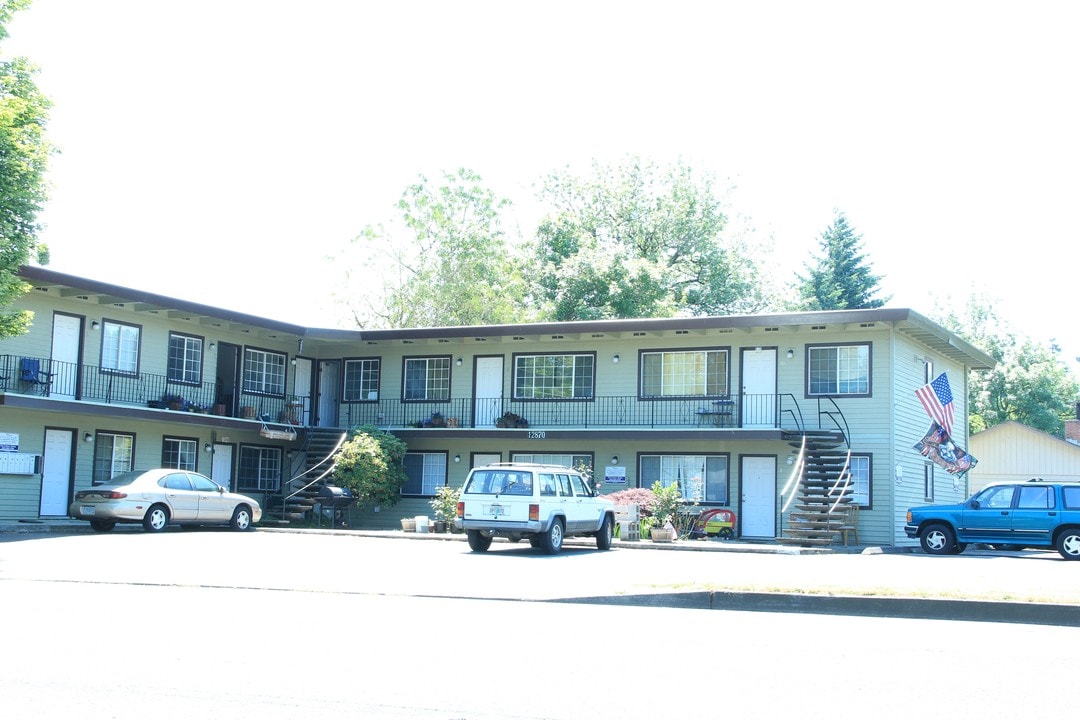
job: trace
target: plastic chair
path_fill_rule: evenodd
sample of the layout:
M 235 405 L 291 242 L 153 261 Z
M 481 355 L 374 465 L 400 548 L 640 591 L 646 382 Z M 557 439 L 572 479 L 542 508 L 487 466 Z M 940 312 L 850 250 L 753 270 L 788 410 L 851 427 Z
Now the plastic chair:
M 38 358 L 24 358 L 20 358 L 20 381 L 26 383 L 38 386 L 42 395 L 47 394 L 52 374 L 41 370 L 40 361 Z

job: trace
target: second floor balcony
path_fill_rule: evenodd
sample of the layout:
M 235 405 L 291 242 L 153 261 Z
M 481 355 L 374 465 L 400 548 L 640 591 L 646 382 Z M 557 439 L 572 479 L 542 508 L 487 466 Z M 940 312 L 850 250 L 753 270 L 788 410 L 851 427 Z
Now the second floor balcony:
M 162 375 L 146 373 L 117 373 L 95 366 L 58 362 L 47 359 L 2 355 L 0 359 L 0 391 L 62 400 L 121 406 L 166 409 L 166 400 L 182 398 L 183 406 L 168 408 L 208 412 L 253 421 L 348 428 L 369 425 L 391 430 L 465 429 L 482 430 L 517 429 L 677 429 L 696 430 L 735 429 L 760 430 L 842 429 L 843 417 L 830 398 L 816 399 L 806 418 L 794 394 L 771 394 L 692 398 L 646 398 L 625 395 L 599 396 L 586 399 L 524 399 L 509 397 L 463 397 L 421 401 L 390 397 L 377 400 L 339 403 L 303 395 L 270 394 L 218 387 L 216 383 L 181 383 Z

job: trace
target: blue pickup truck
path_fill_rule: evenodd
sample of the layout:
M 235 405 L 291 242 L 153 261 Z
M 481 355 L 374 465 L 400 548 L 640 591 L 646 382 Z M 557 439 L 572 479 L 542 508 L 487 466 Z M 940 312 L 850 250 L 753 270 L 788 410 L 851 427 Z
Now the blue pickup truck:
M 907 511 L 906 534 L 909 538 L 918 538 L 923 551 L 932 554 L 955 554 L 963 551 L 969 543 L 983 543 L 996 546 L 1054 548 L 1067 560 L 1080 560 L 1080 482 L 1049 482 L 1036 478 L 1026 482 L 995 483 L 984 488 L 962 503 L 945 505 L 931 505 L 912 508 Z

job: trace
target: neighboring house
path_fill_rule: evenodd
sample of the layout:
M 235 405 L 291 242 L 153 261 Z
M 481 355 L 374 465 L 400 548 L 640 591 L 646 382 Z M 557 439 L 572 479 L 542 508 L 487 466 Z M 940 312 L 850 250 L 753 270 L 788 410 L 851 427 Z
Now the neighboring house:
M 981 489 L 991 482 L 1004 481 L 1025 481 L 1037 477 L 1047 480 L 1076 480 L 1080 475 L 1080 446 L 1068 441 L 1014 421 L 1006 421 L 971 436 L 969 440 L 969 452 L 978 459 L 978 464 L 970 472 L 971 493 Z M 1073 419 L 1068 425 L 1078 423 Z
M 912 449 L 929 424 L 914 391 L 945 370 L 955 397 L 954 439 L 962 446 L 967 437 L 967 371 L 992 367 L 993 359 L 911 309 L 892 309 L 368 331 L 329 330 L 297 326 L 28 266 L 20 273 L 34 288 L 19 303 L 36 314 L 29 333 L 0 343 L 0 519 L 63 516 L 72 493 L 130 467 L 171 466 L 193 468 L 272 507 L 295 477 L 322 459 L 344 430 L 370 423 L 390 430 L 408 442 L 407 483 L 398 506 L 353 510 L 354 526 L 397 529 L 399 518 L 430 514 L 429 500 L 440 485 L 460 485 L 471 466 L 492 461 L 534 461 L 594 467 L 604 492 L 676 481 L 685 496 L 706 507 L 725 506 L 736 511 L 738 536 L 767 540 L 784 535 L 793 446 L 807 433 L 825 434 L 850 451 L 861 544 L 902 544 L 905 509 L 930 500 L 950 502 L 966 496 L 966 482 L 950 477 Z M 162 409 L 161 402 L 174 394 L 212 410 L 208 413 Z

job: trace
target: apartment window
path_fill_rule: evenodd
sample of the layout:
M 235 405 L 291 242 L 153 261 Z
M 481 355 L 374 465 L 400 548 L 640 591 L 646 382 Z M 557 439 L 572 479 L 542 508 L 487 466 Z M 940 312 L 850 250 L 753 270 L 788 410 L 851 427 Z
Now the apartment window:
M 351 402 L 377 401 L 378 397 L 381 362 L 376 357 L 375 358 L 361 359 L 346 360 L 344 370 L 344 401 Z
M 101 366 L 103 370 L 133 375 L 138 373 L 138 363 L 141 327 L 120 323 L 109 320 L 103 320 L 102 328 Z
M 728 350 L 689 350 L 676 351 L 642 352 L 641 357 L 641 396 L 658 398 L 669 397 L 717 397 L 728 395 Z
M 243 391 L 251 393 L 278 396 L 284 396 L 286 358 L 285 354 L 264 350 L 249 348 L 245 348 L 244 355 L 243 382 Z
M 107 482 L 117 475 L 132 469 L 132 464 L 134 441 L 134 435 L 128 434 L 97 431 L 95 435 L 95 441 L 92 480 L 92 485 L 99 485 Z
M 639 461 L 639 485 L 644 488 L 651 488 L 654 483 L 659 482 L 664 488 L 674 484 L 678 486 L 683 500 L 714 504 L 728 504 L 728 457 L 724 455 L 641 455 Z
M 852 455 L 850 459 L 849 470 L 851 477 L 852 492 L 851 497 L 851 503 L 866 508 L 871 507 L 871 457 L 867 455 Z
M 591 455 L 579 454 L 540 454 L 512 453 L 512 461 L 519 463 L 531 463 L 562 466 L 576 469 L 585 468 L 592 468 L 593 460 Z
M 934 471 L 935 466 L 932 464 L 924 464 L 924 497 L 925 501 L 934 501 L 935 482 Z
M 190 384 L 201 384 L 203 354 L 203 338 L 174 333 L 170 333 L 169 340 L 167 372 L 169 381 Z
M 809 396 L 824 395 L 865 396 L 870 395 L 870 344 L 831 346 L 812 346 L 807 349 L 807 392 Z
M 578 355 L 515 355 L 514 392 L 514 399 L 588 399 L 593 398 L 595 354 L 580 354 Z
M 237 478 L 238 488 L 242 491 L 277 491 L 280 486 L 282 470 L 282 453 L 280 448 L 248 445 L 242 445 L 239 449 L 239 458 Z
M 406 454 L 403 465 L 407 480 L 401 490 L 401 495 L 420 496 L 434 496 L 437 488 L 446 484 L 447 474 L 447 454 L 443 452 L 424 453 L 412 452 Z
M 163 439 L 162 458 L 162 467 L 191 471 L 196 471 L 198 439 L 167 437 Z
M 408 358 L 404 359 L 404 379 L 403 400 L 448 400 L 450 396 L 450 371 L 451 357 Z

